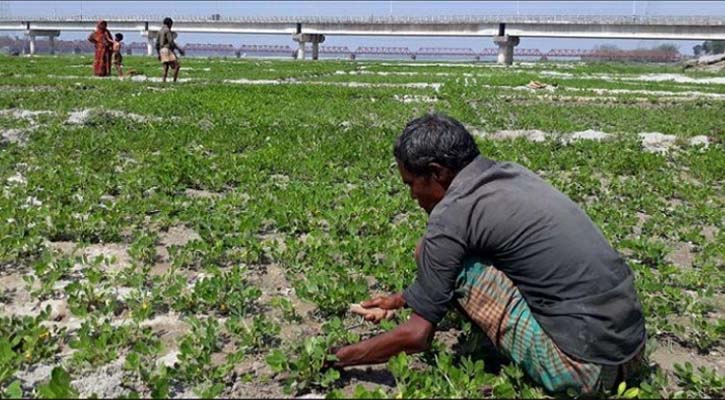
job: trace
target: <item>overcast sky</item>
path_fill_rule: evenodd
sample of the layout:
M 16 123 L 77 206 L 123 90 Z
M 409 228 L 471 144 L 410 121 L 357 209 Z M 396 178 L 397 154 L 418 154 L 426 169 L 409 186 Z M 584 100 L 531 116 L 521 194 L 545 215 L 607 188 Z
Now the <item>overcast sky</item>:
M 0 1 L 0 12 L 14 16 L 82 16 L 86 18 L 120 16 L 150 16 L 161 17 L 204 16 L 218 13 L 224 16 L 384 16 L 492 15 L 624 15 L 655 16 L 685 16 L 690 15 L 725 16 L 725 1 L 174 1 Z M 468 47 L 478 50 L 484 48 L 495 47 L 491 38 L 419 38 L 397 37 L 356 37 L 328 36 L 324 45 L 356 47 L 361 46 L 406 46 L 412 49 L 420 47 Z M 649 47 L 663 42 L 643 40 L 567 39 L 547 38 L 543 39 L 523 38 L 519 48 L 537 48 L 544 51 L 554 48 L 590 48 L 598 44 L 615 44 L 622 48 Z M 296 46 L 291 37 L 275 35 L 181 34 L 178 42 L 248 44 L 272 44 Z M 689 54 L 697 41 L 667 41 L 680 46 L 680 51 Z M 86 33 L 61 33 L 60 39 L 75 39 L 85 37 Z M 143 41 L 140 35 L 126 34 L 126 42 Z

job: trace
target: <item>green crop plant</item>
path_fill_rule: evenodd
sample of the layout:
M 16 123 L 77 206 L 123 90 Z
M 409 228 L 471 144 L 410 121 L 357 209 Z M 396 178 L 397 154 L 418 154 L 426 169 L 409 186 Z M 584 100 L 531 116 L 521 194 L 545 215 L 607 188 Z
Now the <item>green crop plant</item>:
M 247 323 L 238 317 L 232 316 L 225 323 L 226 330 L 235 340 L 240 350 L 246 353 L 251 352 L 257 352 L 267 347 L 275 344 L 279 341 L 277 335 L 280 331 L 280 326 L 272 321 L 268 320 L 264 315 L 257 315 L 252 318 L 251 322 Z
M 37 390 L 39 397 L 51 399 L 60 399 L 77 398 L 79 395 L 78 391 L 72 386 L 70 374 L 60 367 L 55 367 L 51 373 L 51 378 L 48 382 L 38 386 Z
M 448 317 L 438 329 L 456 332 L 460 346 L 451 351 L 436 339 L 432 351 L 391 361 L 386 367 L 397 372 L 395 387 L 370 383 L 360 387 L 327 367 L 326 346 L 349 343 L 395 327 L 409 316 L 409 309 L 379 326 L 362 324 L 346 315 L 349 303 L 404 289 L 416 278 L 413 251 L 427 220 L 401 181 L 390 148 L 406 121 L 429 110 L 443 111 L 468 125 L 485 157 L 517 162 L 540 175 L 580 204 L 633 269 L 653 350 L 661 352 L 668 342 L 709 368 L 704 371 L 649 366 L 639 384 L 601 397 L 657 397 L 717 397 L 722 391 L 711 352 L 721 353 L 725 240 L 723 196 L 724 144 L 722 72 L 684 72 L 672 65 L 608 63 L 521 63 L 502 70 L 487 63 L 429 63 L 323 60 L 315 62 L 187 57 L 177 85 L 156 83 L 157 60 L 133 55 L 124 61 L 141 75 L 126 80 L 93 78 L 90 56 L 0 57 L 0 254 L 2 317 L 0 347 L 0 397 L 40 396 L 40 382 L 28 391 L 22 373 L 57 360 L 67 343 L 73 352 L 63 364 L 69 381 L 83 380 L 87 371 L 126 356 L 122 397 L 170 397 L 184 392 L 223 397 L 262 394 L 282 396 L 283 387 L 297 394 L 311 391 L 331 397 L 462 396 L 548 397 L 514 368 L 499 369 L 486 358 L 480 374 L 481 339 L 462 318 Z M 658 132 L 676 137 L 668 152 L 645 152 L 639 133 Z M 552 134 L 543 142 L 492 139 L 496 131 L 536 129 Z M 611 134 L 609 139 L 561 143 L 570 133 L 592 129 Z M 84 259 L 82 255 L 107 250 L 110 244 L 120 259 Z M 522 88 L 531 80 L 559 84 L 552 92 Z M 179 353 L 174 365 L 159 365 L 160 356 Z M 265 358 L 277 373 L 250 367 Z M 689 145 L 695 135 L 706 135 L 708 145 Z M 28 130 L 19 142 L 7 139 L 17 129 Z M 43 301 L 53 305 L 50 315 L 40 309 Z
M 275 373 L 286 373 L 285 388 L 285 393 L 300 393 L 315 388 L 329 388 L 340 376 L 339 370 L 326 368 L 327 364 L 336 360 L 335 356 L 327 352 L 333 342 L 324 337 L 312 337 L 304 340 L 294 352 L 297 353 L 297 357 L 291 359 L 281 351 L 277 349 L 273 350 L 265 360 Z

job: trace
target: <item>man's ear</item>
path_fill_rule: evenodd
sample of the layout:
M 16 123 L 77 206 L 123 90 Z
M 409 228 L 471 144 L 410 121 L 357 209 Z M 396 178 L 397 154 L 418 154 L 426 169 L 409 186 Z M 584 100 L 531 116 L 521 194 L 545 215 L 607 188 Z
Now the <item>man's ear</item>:
M 447 189 L 450 184 L 455 176 L 455 174 L 449 168 L 442 165 L 434 162 L 429 164 L 429 166 L 431 173 L 431 177 L 435 180 L 445 188 Z

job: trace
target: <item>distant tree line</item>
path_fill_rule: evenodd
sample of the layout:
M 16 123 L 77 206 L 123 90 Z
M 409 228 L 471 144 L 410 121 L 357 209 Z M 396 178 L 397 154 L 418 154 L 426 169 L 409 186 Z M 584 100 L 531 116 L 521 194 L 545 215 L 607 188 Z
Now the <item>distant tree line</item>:
M 679 47 L 672 43 L 665 43 L 649 48 L 640 48 L 636 50 L 642 50 L 657 51 L 665 53 L 679 53 Z M 594 46 L 594 50 L 604 52 L 619 52 L 626 51 L 619 48 L 618 46 L 610 44 L 604 44 L 600 45 Z
M 725 41 L 717 41 L 709 40 L 704 42 L 693 47 L 693 52 L 695 56 L 725 53 Z
M 593 54 L 582 56 L 582 60 L 589 61 L 615 61 L 654 62 L 673 62 L 679 60 L 681 56 L 678 45 L 666 43 L 649 48 L 625 49 L 620 49 L 617 45 L 609 44 L 605 44 L 594 46 L 593 50 Z

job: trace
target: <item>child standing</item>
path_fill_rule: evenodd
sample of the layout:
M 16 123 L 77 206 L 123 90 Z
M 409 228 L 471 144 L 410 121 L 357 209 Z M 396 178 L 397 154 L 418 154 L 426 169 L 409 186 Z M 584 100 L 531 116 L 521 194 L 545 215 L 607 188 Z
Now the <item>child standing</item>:
M 116 69 L 118 73 L 119 78 L 123 78 L 122 62 L 123 58 L 121 52 L 123 46 L 122 45 L 123 36 L 120 32 L 115 34 L 115 39 L 112 46 L 112 62 Z

